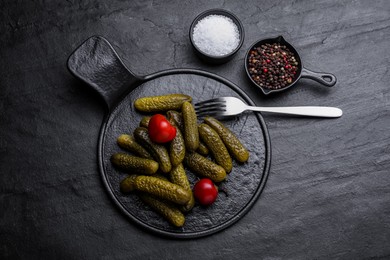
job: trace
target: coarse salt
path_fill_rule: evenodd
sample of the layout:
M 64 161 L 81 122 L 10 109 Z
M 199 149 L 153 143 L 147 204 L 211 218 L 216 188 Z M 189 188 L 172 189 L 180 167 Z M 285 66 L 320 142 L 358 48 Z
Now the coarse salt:
M 236 49 L 239 44 L 240 40 L 240 34 L 237 26 L 232 19 L 223 15 L 209 15 L 199 21 L 195 26 L 193 32 L 193 40 L 196 46 L 203 52 L 210 55 L 217 56 L 223 56 L 228 54 L 232 52 Z

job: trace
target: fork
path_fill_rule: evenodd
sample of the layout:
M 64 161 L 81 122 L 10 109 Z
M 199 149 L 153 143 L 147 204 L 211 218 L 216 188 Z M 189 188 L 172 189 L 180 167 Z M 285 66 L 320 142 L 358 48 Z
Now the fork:
M 265 112 L 283 114 L 306 116 L 319 117 L 336 118 L 342 116 L 342 110 L 338 108 L 333 107 L 317 106 L 302 106 L 280 107 L 260 107 L 250 106 L 246 104 L 241 100 L 235 97 L 220 97 L 218 98 L 212 99 L 200 102 L 195 104 L 195 110 L 198 116 L 210 115 L 211 116 L 231 116 L 240 114 L 247 110 L 261 112 Z

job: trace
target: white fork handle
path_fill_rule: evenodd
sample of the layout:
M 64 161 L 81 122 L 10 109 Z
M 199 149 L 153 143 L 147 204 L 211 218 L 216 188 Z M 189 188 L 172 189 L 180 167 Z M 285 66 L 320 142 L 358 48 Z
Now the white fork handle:
M 305 116 L 322 117 L 329 117 L 334 118 L 341 117 L 343 113 L 341 109 L 334 107 L 312 106 L 305 106 L 283 107 L 260 107 L 248 106 L 246 110 L 250 110 L 260 112 L 265 112 L 282 114 L 299 115 Z

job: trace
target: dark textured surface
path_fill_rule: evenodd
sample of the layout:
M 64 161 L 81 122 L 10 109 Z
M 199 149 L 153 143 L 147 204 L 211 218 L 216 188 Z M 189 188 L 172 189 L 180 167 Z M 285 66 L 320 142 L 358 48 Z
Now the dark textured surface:
M 113 1 L 4 1 L 0 2 L 0 56 L 1 64 L 0 91 L 0 258 L 42 259 L 47 258 L 78 259 L 104 258 L 108 259 L 149 258 L 175 259 L 179 258 L 242 259 L 359 259 L 390 257 L 390 94 L 389 82 L 390 1 L 324 1 L 212 1 Z M 128 67 L 141 76 L 165 69 L 187 67 L 204 69 L 225 77 L 240 86 L 260 105 L 324 105 L 341 107 L 344 112 L 343 118 L 332 120 L 264 115 L 273 147 L 272 167 L 265 189 L 251 210 L 233 226 L 209 237 L 183 241 L 165 239 L 146 232 L 130 222 L 112 203 L 106 193 L 99 176 L 96 153 L 100 126 L 105 112 L 104 104 L 99 96 L 72 77 L 66 68 L 66 59 L 79 44 L 92 35 L 103 35 L 110 40 Z M 333 88 L 325 88 L 310 80 L 302 80 L 286 92 L 265 97 L 247 79 L 243 68 L 245 51 L 256 39 L 282 35 L 297 48 L 306 68 L 334 73 L 339 81 Z M 222 8 L 232 11 L 240 18 L 245 28 L 246 36 L 243 46 L 231 62 L 220 66 L 207 66 L 193 54 L 188 37 L 188 31 L 192 18 L 208 8 Z

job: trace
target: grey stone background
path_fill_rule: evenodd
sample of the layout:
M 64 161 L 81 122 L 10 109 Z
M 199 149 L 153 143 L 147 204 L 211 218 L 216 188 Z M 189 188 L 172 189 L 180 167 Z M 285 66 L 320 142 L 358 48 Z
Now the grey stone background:
M 3 0 L 0 4 L 0 257 L 4 259 L 312 259 L 390 259 L 390 50 L 390 2 L 357 0 L 218 1 L 19 1 Z M 66 68 L 67 57 L 79 44 L 92 35 L 101 35 L 109 39 L 128 67 L 140 76 L 171 68 L 199 68 L 225 77 L 240 86 L 259 105 L 271 106 L 308 105 L 338 106 L 344 111 L 343 117 L 331 120 L 264 115 L 270 133 L 273 152 L 270 175 L 264 191 L 250 212 L 233 226 L 209 237 L 191 240 L 175 240 L 158 237 L 135 226 L 119 212 L 106 194 L 99 175 L 96 155 L 98 134 L 105 110 L 102 100 L 91 90 L 72 77 Z M 248 82 L 243 68 L 245 52 L 256 39 L 282 35 L 298 49 L 305 67 L 314 70 L 334 73 L 339 80 L 335 87 L 327 88 L 309 80 L 302 80 L 293 88 L 281 94 L 266 96 Z M 188 30 L 192 20 L 198 13 L 211 8 L 223 8 L 236 14 L 244 25 L 246 37 L 242 48 L 231 62 L 219 66 L 208 66 L 195 57 L 188 40 Z

